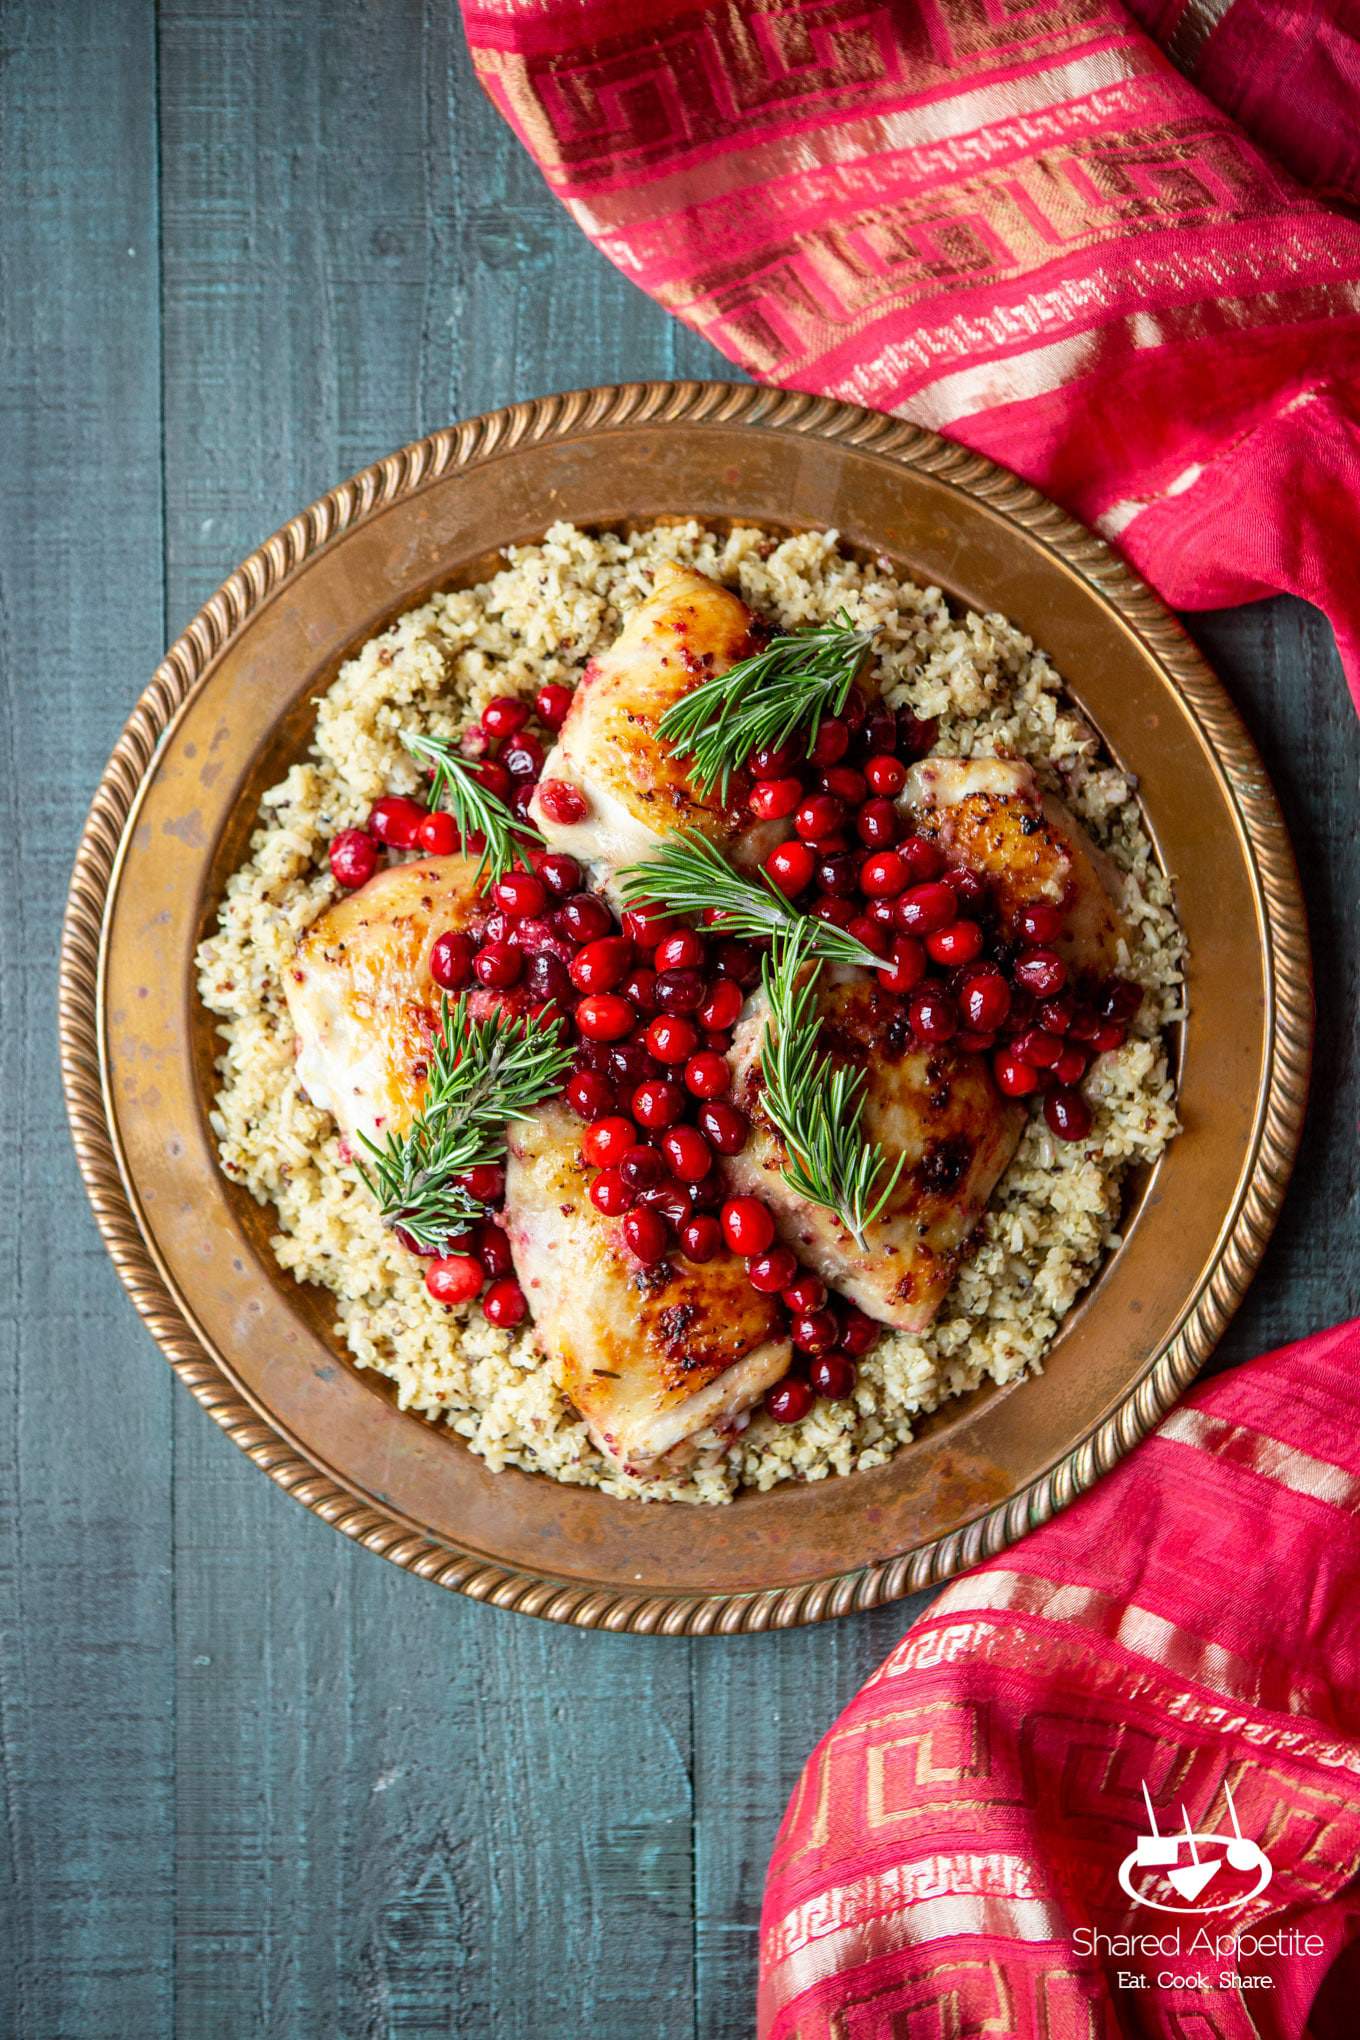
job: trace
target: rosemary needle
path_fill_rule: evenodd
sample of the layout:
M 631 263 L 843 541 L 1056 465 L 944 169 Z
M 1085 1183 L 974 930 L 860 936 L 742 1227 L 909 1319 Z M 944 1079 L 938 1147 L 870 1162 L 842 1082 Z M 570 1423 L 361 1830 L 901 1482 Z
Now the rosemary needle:
M 413 757 L 434 769 L 427 801 L 432 811 L 446 805 L 458 828 L 465 850 L 477 835 L 484 840 L 476 881 L 499 879 L 517 863 L 530 870 L 529 845 L 542 845 L 542 837 L 478 779 L 475 768 L 443 740 L 405 730 L 401 740 Z
M 389 1133 L 382 1145 L 360 1134 L 373 1159 L 371 1168 L 356 1160 L 358 1172 L 378 1203 L 385 1224 L 400 1227 L 425 1251 L 444 1251 L 450 1238 L 488 1213 L 459 1179 L 472 1168 L 504 1158 L 507 1120 L 523 1120 L 560 1085 L 573 1060 L 573 1049 L 562 1043 L 560 1025 L 555 1019 L 542 1026 L 498 1012 L 483 1020 L 469 1021 L 465 993 L 453 1006 L 444 998 L 421 1108 L 404 1134 Z
M 839 1064 L 819 1051 L 820 1026 L 817 993 L 821 967 L 808 931 L 817 924 L 809 921 L 775 937 L 762 969 L 762 985 L 770 1008 L 762 1042 L 763 1109 L 783 1140 L 789 1159 L 781 1174 L 796 1193 L 838 1216 L 863 1252 L 867 1229 L 882 1212 L 904 1169 L 904 1154 L 891 1167 L 881 1146 L 866 1139 L 862 1129 L 864 1072 Z
M 701 796 L 717 786 L 726 804 L 732 773 L 758 749 L 775 747 L 799 735 L 810 757 L 825 713 L 840 715 L 875 637 L 872 631 L 857 629 L 843 608 L 831 622 L 773 638 L 761 652 L 739 662 L 684 695 L 667 709 L 657 727 L 658 736 L 688 762 L 689 778 Z
M 833 924 L 802 913 L 762 872 L 757 879 L 737 872 L 711 843 L 693 832 L 681 831 L 665 839 L 653 859 L 622 869 L 617 880 L 625 905 L 656 904 L 671 913 L 699 918 L 711 911 L 721 915 L 718 933 L 741 940 L 765 939 L 795 929 L 803 930 L 808 953 L 831 961 L 873 969 L 883 968 L 883 961 L 866 946 Z

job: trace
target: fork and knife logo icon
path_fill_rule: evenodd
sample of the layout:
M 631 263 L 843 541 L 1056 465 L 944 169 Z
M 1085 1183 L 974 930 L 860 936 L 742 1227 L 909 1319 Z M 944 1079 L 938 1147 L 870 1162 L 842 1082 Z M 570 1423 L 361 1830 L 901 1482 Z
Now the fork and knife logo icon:
M 1180 1808 L 1185 1834 L 1161 1834 L 1145 1780 L 1141 1783 L 1150 1831 L 1139 1836 L 1135 1847 L 1119 1865 L 1119 1884 L 1134 1903 L 1161 1911 L 1209 1913 L 1234 1909 L 1260 1894 L 1270 1882 L 1274 1869 L 1262 1848 L 1242 1834 L 1230 1786 L 1225 1778 L 1224 1789 L 1232 1832 L 1193 1831 L 1184 1805 Z M 1251 1888 L 1207 1903 L 1197 1903 L 1226 1870 L 1234 1872 L 1233 1885 L 1246 1875 L 1255 1878 Z M 1179 1904 L 1150 1895 L 1150 1889 L 1137 1889 L 1133 1880 L 1135 1871 L 1159 1873 L 1144 1880 L 1152 1890 L 1165 1883 L 1176 1896 Z M 1180 1860 L 1183 1848 L 1188 1848 L 1188 1860 Z

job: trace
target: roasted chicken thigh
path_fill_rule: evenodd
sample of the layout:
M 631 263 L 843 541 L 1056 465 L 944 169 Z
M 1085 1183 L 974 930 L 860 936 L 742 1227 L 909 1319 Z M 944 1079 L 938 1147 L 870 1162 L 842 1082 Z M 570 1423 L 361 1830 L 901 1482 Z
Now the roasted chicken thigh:
M 749 1113 L 753 1127 L 745 1148 L 726 1163 L 732 1187 L 765 1200 L 786 1243 L 827 1282 L 874 1318 L 914 1334 L 928 1328 L 950 1286 L 995 1184 L 1013 1154 L 1025 1121 L 1025 1110 L 996 1091 L 986 1060 L 947 1044 L 928 1046 L 915 1040 L 902 1005 L 862 971 L 824 971 L 820 993 L 822 1045 L 837 1060 L 865 1071 L 863 1128 L 867 1137 L 882 1146 L 890 1166 L 905 1155 L 906 1164 L 882 1215 L 868 1227 L 864 1249 L 834 1214 L 803 1199 L 783 1177 L 788 1151 L 761 1108 L 761 1046 L 769 1009 L 763 992 L 750 1000 L 732 1041 L 733 1096 Z
M 331 1113 L 348 1142 L 406 1130 L 423 1094 L 431 1035 L 442 997 L 429 972 L 430 949 L 440 933 L 465 930 L 487 907 L 476 886 L 478 859 L 453 854 L 391 866 L 325 910 L 299 939 L 292 965 L 284 974 L 284 988 L 297 1039 L 297 1075 L 315 1106 Z
M 1117 902 L 1117 886 L 1111 867 L 1064 804 L 1041 789 L 1033 769 L 1021 760 L 997 757 L 956 758 L 928 757 L 911 768 L 901 798 L 921 833 L 934 837 L 950 862 L 971 867 L 989 878 L 1004 921 L 1035 899 L 1048 899 L 1065 908 L 1066 926 L 1054 945 L 1070 964 L 1102 975 L 1118 968 L 1127 933 Z
M 530 817 L 553 849 L 570 853 L 589 865 L 607 892 L 620 868 L 647 860 L 663 837 L 681 829 L 700 834 L 722 847 L 730 847 L 741 830 L 740 861 L 755 862 L 762 849 L 761 836 L 738 805 L 723 806 L 716 791 L 706 798 L 696 792 L 681 761 L 655 731 L 668 708 L 704 681 L 722 673 L 754 650 L 752 613 L 739 596 L 702 574 L 667 561 L 658 566 L 654 593 L 632 612 L 614 644 L 588 663 L 530 805 Z
M 791 1350 L 774 1300 L 758 1295 L 748 1284 L 742 1262 L 727 1254 L 700 1266 L 677 1257 L 645 1268 L 626 1250 L 618 1221 L 599 1213 L 588 1194 L 592 1171 L 580 1156 L 580 1126 L 563 1107 L 552 1103 L 510 1130 L 504 1219 L 519 1281 L 529 1304 L 540 1344 L 600 1449 L 620 1466 L 643 1472 L 706 1429 L 724 1429 L 789 1369 Z

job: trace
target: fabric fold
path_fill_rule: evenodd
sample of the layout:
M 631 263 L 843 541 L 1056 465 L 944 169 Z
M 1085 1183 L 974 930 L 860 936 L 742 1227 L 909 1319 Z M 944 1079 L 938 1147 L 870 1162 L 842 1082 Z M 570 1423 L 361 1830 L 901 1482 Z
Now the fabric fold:
M 1017 471 L 1113 541 L 1173 605 L 1194 609 L 1290 589 L 1327 610 L 1360 702 L 1360 621 L 1347 572 L 1360 532 L 1355 416 L 1360 369 L 1360 223 L 1339 207 L 1360 177 L 1353 109 L 1360 96 L 1356 40 L 1340 17 L 1266 0 L 1138 0 L 1143 18 L 1181 63 L 1302 169 L 1314 164 L 1313 190 L 1269 157 L 1175 65 L 1117 0 L 1000 8 L 981 0 L 635 0 L 548 7 L 539 0 L 464 0 L 468 37 L 480 79 L 575 219 L 622 272 L 758 379 L 865 404 L 933 427 Z M 1238 8 L 1258 23 L 1256 40 L 1239 32 Z

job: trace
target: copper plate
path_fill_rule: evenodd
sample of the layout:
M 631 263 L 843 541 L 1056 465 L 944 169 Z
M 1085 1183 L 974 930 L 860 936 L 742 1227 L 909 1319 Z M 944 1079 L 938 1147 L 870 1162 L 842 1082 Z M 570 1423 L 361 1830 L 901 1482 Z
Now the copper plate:
M 672 1633 L 756 1630 L 820 1619 L 913 1591 L 998 1551 L 1083 1491 L 1157 1421 L 1206 1359 L 1261 1256 L 1295 1152 L 1306 1095 L 1312 1008 L 1304 918 L 1289 843 L 1261 762 L 1221 689 L 1165 608 L 1102 544 L 1013 476 L 919 428 L 845 405 L 750 386 L 653 384 L 587 391 L 518 405 L 433 435 L 348 481 L 286 526 L 231 575 L 172 648 L 131 717 L 104 775 L 79 850 L 65 927 L 61 991 L 62 1062 L 77 1151 L 99 1224 L 123 1282 L 182 1380 L 259 1467 L 340 1530 L 406 1568 L 475 1597 L 581 1626 Z M 193 991 L 192 952 L 250 835 L 259 796 L 306 744 L 316 697 L 359 644 L 434 589 L 484 576 L 498 547 L 535 538 L 558 517 L 592 526 L 677 513 L 836 530 L 970 605 L 1007 614 L 1049 651 L 1123 767 L 1137 775 L 1159 855 L 1175 877 L 1192 960 L 1191 1013 L 1180 1046 L 1183 1134 L 1133 1196 L 1124 1243 L 1063 1329 L 1041 1378 L 947 1406 L 887 1468 L 704 1508 L 633 1505 L 514 1471 L 493 1474 L 449 1432 L 398 1412 L 386 1384 L 349 1366 L 332 1335 L 326 1297 L 300 1289 L 272 1263 L 268 1216 L 220 1176 L 207 1123 L 214 1032 Z

